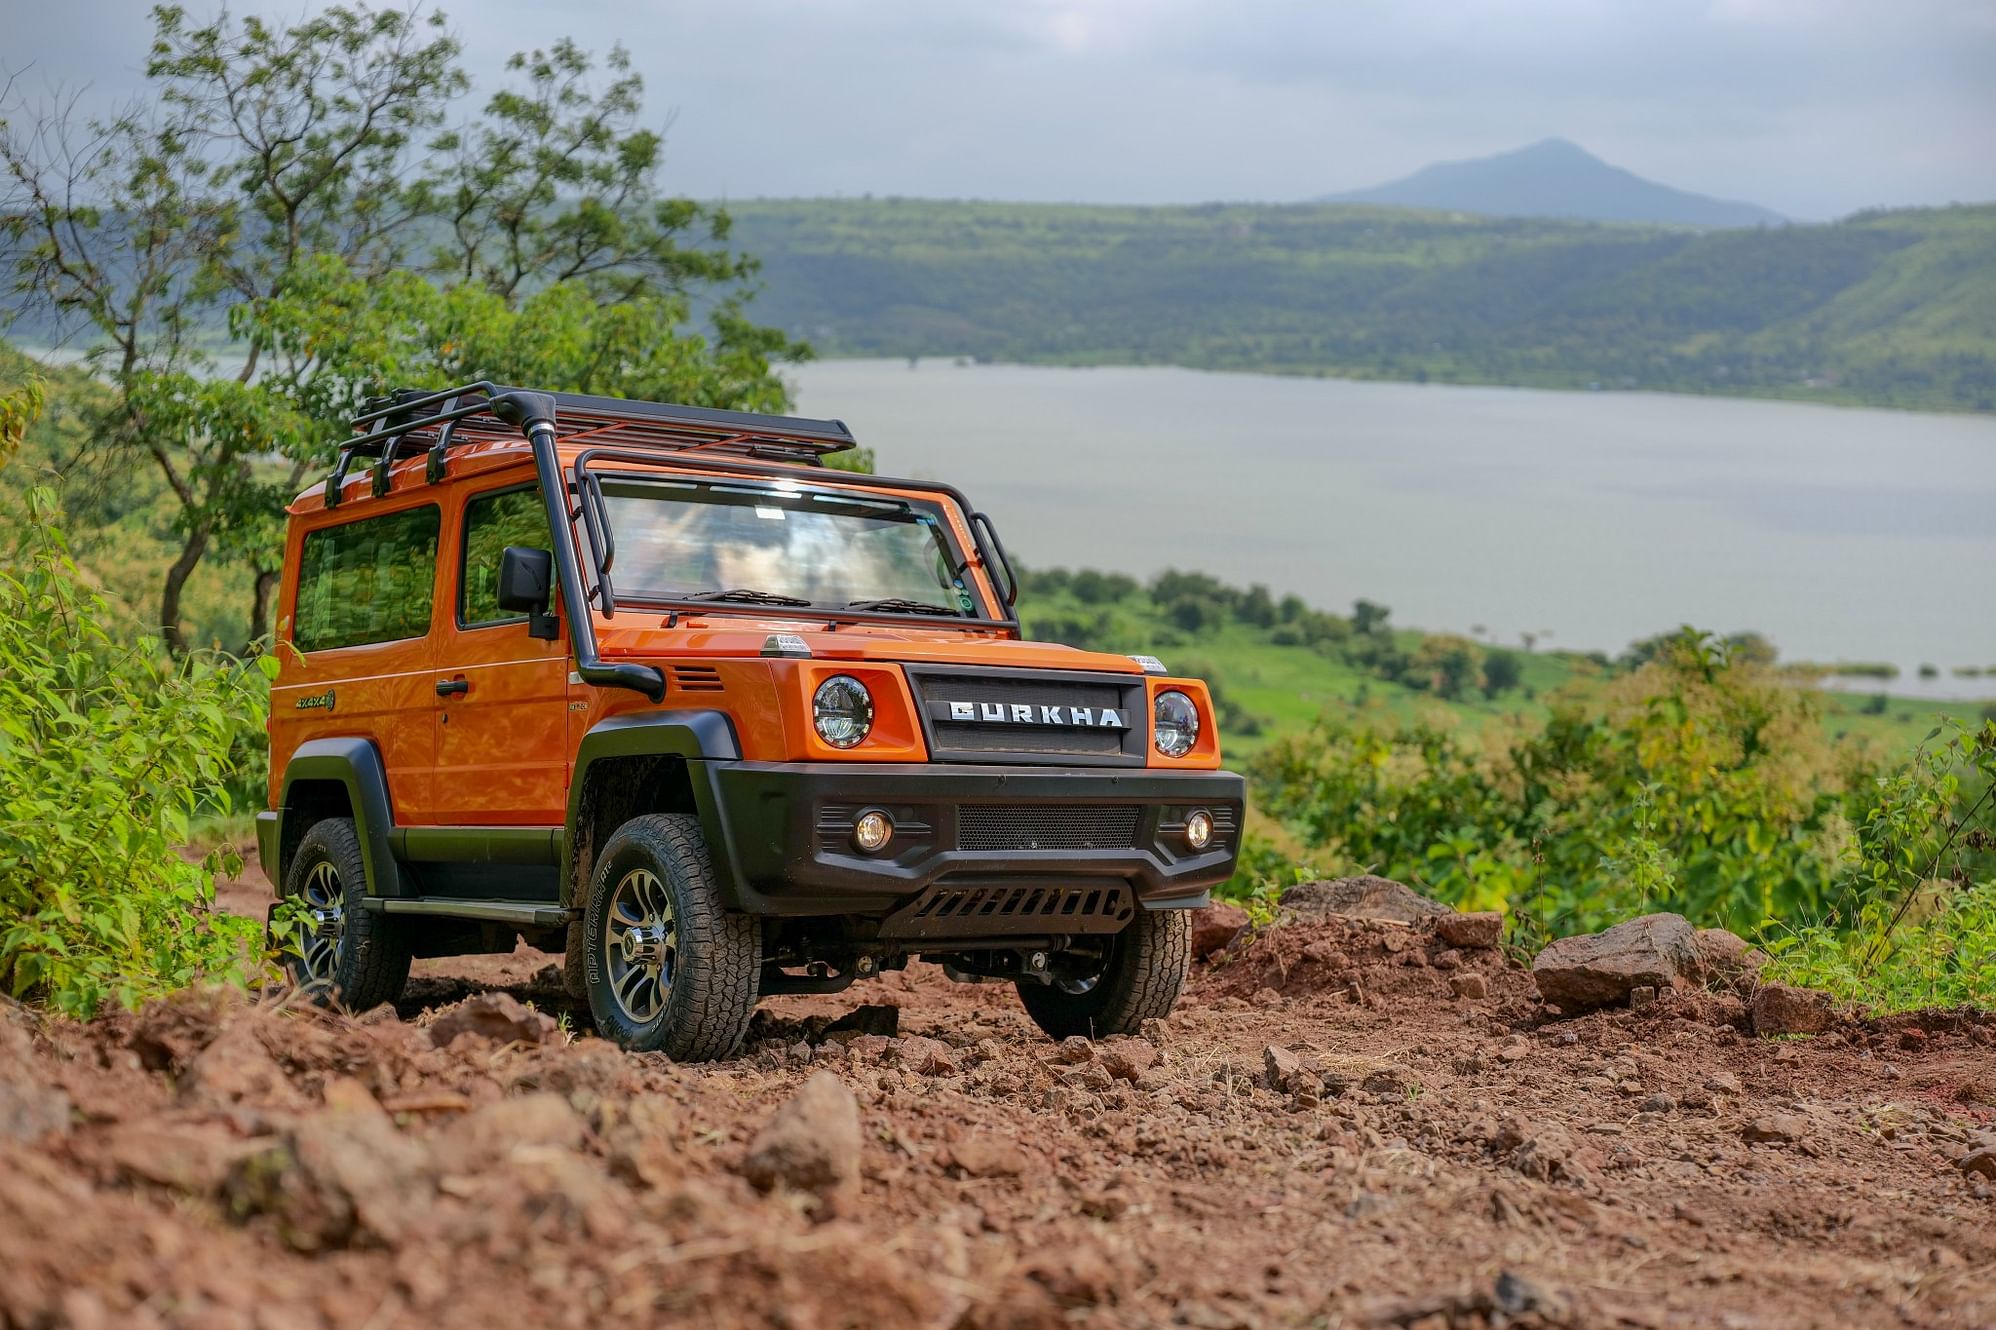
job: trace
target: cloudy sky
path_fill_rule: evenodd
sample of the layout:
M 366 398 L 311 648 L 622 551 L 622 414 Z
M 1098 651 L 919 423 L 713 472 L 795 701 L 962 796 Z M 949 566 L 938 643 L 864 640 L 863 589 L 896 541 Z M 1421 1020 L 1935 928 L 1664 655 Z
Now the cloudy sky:
M 1827 219 L 1869 206 L 1996 200 L 1996 0 L 787 0 L 457 0 L 443 5 L 464 40 L 473 74 L 490 79 L 509 51 L 567 34 L 596 49 L 622 40 L 647 78 L 650 106 L 675 115 L 669 147 L 674 188 L 703 197 L 883 194 L 1078 201 L 1290 200 L 1380 183 L 1434 160 L 1477 156 L 1559 134 L 1645 176 L 1688 189 L 1750 200 L 1802 219 Z M 90 83 L 101 98 L 136 88 L 148 30 L 140 0 L 0 0 L 0 70 L 32 65 L 30 82 Z M 238 0 L 234 10 L 284 17 L 303 8 Z

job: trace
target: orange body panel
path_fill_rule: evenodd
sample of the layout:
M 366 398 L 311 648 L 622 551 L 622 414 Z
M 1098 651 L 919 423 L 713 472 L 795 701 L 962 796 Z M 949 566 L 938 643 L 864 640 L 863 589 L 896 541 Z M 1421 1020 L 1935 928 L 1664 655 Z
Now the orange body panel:
M 397 463 L 387 497 L 373 497 L 361 470 L 348 478 L 340 506 L 328 511 L 317 487 L 292 504 L 278 626 L 280 668 L 271 710 L 271 804 L 277 806 L 282 772 L 300 744 L 320 735 L 359 736 L 375 741 L 388 768 L 395 821 L 402 825 L 557 825 L 563 822 L 573 758 L 588 729 L 610 716 L 655 707 L 640 693 L 574 682 L 565 625 L 554 642 L 532 638 L 524 622 L 462 628 L 457 620 L 466 502 L 479 494 L 534 480 L 530 454 L 523 443 L 480 443 L 451 451 L 446 482 L 427 484 L 421 457 Z M 744 759 L 763 762 L 919 762 L 927 759 L 924 734 L 901 663 L 1141 674 L 1131 658 L 1021 640 L 1009 626 L 829 622 L 822 616 L 785 618 L 780 611 L 744 606 L 668 616 L 654 610 L 620 608 L 612 619 L 592 610 L 601 656 L 656 665 L 668 675 L 666 706 L 716 709 L 731 717 Z M 432 613 L 425 637 L 301 654 L 292 644 L 300 550 L 311 530 L 426 503 L 443 508 Z M 846 751 L 824 744 L 811 722 L 811 698 L 819 682 L 841 672 L 865 681 L 875 700 L 875 725 L 865 741 Z M 1150 676 L 1147 697 L 1174 687 L 1193 697 L 1203 720 L 1198 744 L 1184 759 L 1168 760 L 1145 744 L 1151 768 L 1218 770 L 1219 741 L 1208 689 L 1199 681 Z M 812 468 L 797 472 L 809 484 L 931 502 L 938 497 L 873 482 L 866 476 Z M 967 574 L 984 615 L 1001 619 L 995 579 L 973 554 Z M 810 659 L 763 657 L 763 643 L 774 633 L 796 634 L 809 647 Z M 966 514 L 944 500 L 946 518 L 961 548 L 977 549 Z M 618 463 L 618 470 L 714 478 L 723 472 L 675 469 L 665 460 L 652 465 Z M 330 689 L 337 693 L 334 706 L 298 706 Z M 436 685 L 459 683 L 466 691 L 440 696 Z M 561 461 L 571 464 L 579 447 L 563 445 Z

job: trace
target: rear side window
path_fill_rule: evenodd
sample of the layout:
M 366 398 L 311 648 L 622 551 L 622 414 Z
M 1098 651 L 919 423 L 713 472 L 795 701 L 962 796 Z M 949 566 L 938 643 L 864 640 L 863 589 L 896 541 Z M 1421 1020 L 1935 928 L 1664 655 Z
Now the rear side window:
M 306 535 L 301 556 L 293 631 L 294 645 L 305 652 L 426 636 L 431 621 L 441 509 L 428 505 L 316 530 Z
M 457 619 L 463 628 L 523 620 L 523 615 L 499 608 L 495 594 L 501 556 L 506 546 L 551 549 L 546 512 L 537 487 L 504 491 L 476 497 L 468 503 L 465 516 L 463 561 Z

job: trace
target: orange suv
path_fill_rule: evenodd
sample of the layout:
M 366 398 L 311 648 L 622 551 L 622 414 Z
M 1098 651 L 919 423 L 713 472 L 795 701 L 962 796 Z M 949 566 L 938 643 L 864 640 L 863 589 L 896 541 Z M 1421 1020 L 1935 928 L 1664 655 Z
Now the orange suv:
M 568 986 L 609 1038 L 685 1060 L 724 1057 L 740 1044 L 760 995 L 836 991 L 920 955 L 959 979 L 1013 981 L 1030 1016 L 1051 1035 L 1125 1033 L 1171 1009 L 1186 973 L 1190 909 L 1233 872 L 1244 804 L 1242 778 L 1222 770 L 1209 691 L 1155 661 L 1022 640 L 1013 575 L 992 523 L 949 485 L 836 471 L 822 460 L 855 444 L 844 424 L 477 385 L 372 402 L 329 478 L 291 504 L 277 634 L 282 665 L 272 696 L 270 809 L 257 815 L 262 863 L 285 899 L 290 961 L 298 981 L 357 1010 L 399 997 L 413 957 L 511 951 L 518 939 L 565 954 Z

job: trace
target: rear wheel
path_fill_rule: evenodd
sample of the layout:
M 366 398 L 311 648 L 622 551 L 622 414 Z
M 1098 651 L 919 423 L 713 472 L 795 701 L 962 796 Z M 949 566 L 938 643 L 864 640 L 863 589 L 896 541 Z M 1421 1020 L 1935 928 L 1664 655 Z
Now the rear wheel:
M 651 814 L 629 820 L 610 838 L 597 862 L 583 922 L 583 956 L 589 1003 L 598 1031 L 635 1051 L 662 1051 L 679 1062 L 726 1058 L 739 1046 L 755 1009 L 761 970 L 761 929 L 757 919 L 724 909 L 699 823 L 689 815 Z
M 351 818 L 322 819 L 307 831 L 286 873 L 284 895 L 300 907 L 298 921 L 287 940 L 286 968 L 300 988 L 318 1001 L 357 1012 L 399 999 L 406 985 L 412 953 L 406 922 L 365 910 L 365 872 L 358 832 Z
M 1050 966 L 1055 979 L 1049 984 L 1026 978 L 1015 982 L 1025 1009 L 1042 1030 L 1056 1039 L 1079 1035 L 1095 1038 L 1136 1033 L 1145 1019 L 1163 1019 L 1172 1010 L 1183 986 L 1190 958 L 1190 915 L 1187 910 L 1139 910 L 1137 917 L 1098 952 L 1071 951 L 1054 957 Z

